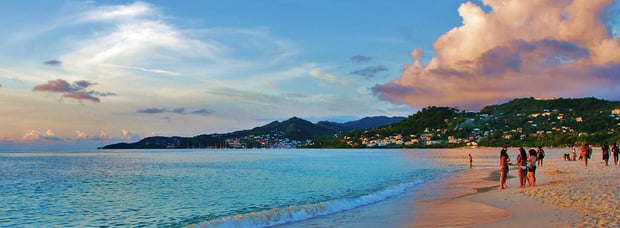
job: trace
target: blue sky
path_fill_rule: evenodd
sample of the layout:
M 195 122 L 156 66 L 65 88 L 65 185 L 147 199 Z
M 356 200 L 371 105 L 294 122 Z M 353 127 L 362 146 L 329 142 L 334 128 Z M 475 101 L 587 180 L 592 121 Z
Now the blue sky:
M 616 81 L 611 75 L 618 71 L 616 54 L 604 52 L 618 48 L 617 3 L 605 0 L 589 1 L 562 1 L 537 3 L 532 1 L 288 1 L 10 1 L 1 3 L 0 20 L 5 22 L 0 28 L 0 113 L 5 118 L 0 124 L 0 141 L 6 145 L 99 144 L 120 141 L 134 141 L 150 135 L 175 135 L 188 136 L 205 133 L 220 133 L 246 129 L 295 116 L 313 121 L 328 120 L 343 122 L 369 116 L 407 116 L 428 105 L 445 105 L 474 110 L 515 97 L 528 96 L 544 97 L 593 96 L 610 99 L 616 99 L 617 86 L 605 86 L 603 91 L 590 88 Z M 544 83 L 558 81 L 557 77 L 542 76 L 564 74 L 569 82 L 588 81 L 588 86 L 581 88 L 561 83 L 547 91 L 537 87 L 526 89 L 534 77 Z M 592 35 L 576 36 L 586 26 Z

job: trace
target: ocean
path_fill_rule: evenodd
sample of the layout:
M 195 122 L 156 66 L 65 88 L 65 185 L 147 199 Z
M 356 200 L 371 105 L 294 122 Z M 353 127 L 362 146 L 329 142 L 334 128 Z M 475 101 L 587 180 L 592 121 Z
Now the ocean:
M 356 149 L 231 149 L 227 150 L 102 150 L 67 152 L 0 152 L 0 227 L 259 227 L 279 225 L 293 225 L 305 221 L 356 211 L 363 214 L 365 209 L 383 204 L 408 192 L 414 191 L 426 182 L 469 168 L 465 152 L 460 149 Z M 455 155 L 452 159 L 439 159 L 433 155 L 442 150 Z M 340 222 L 327 220 L 322 222 L 327 224 Z

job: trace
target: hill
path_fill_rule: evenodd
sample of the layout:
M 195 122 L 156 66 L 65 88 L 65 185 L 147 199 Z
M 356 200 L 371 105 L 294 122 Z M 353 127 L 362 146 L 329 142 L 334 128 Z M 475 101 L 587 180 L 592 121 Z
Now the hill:
M 585 141 L 597 145 L 617 142 L 620 120 L 620 101 L 609 101 L 593 98 L 563 98 L 546 100 L 531 98 L 518 98 L 503 104 L 487 106 L 479 112 L 467 112 L 453 108 L 431 106 L 424 109 L 402 121 L 369 131 L 352 131 L 341 135 L 337 138 L 318 138 L 312 146 L 319 147 L 343 147 L 347 148 L 378 147 L 445 147 L 471 145 L 492 146 L 535 146 L 539 145 L 554 146 L 561 146 Z
M 339 123 L 324 121 L 314 124 L 311 122 L 297 117 L 293 117 L 285 121 L 274 121 L 268 124 L 248 130 L 237 131 L 224 134 L 206 134 L 190 137 L 166 137 L 162 136 L 148 137 L 133 143 L 120 143 L 103 146 L 102 149 L 154 149 L 177 148 L 237 148 L 296 147 L 306 143 L 318 137 L 331 136 L 356 129 L 366 129 L 365 126 L 380 126 L 404 119 L 403 117 L 369 117 L 356 121 L 352 121 L 344 123 Z
M 357 130 L 366 130 L 383 126 L 402 121 L 407 118 L 403 117 L 395 117 L 377 116 L 372 117 L 366 117 L 359 120 L 346 122 L 344 123 L 339 123 L 327 121 L 321 121 L 316 124 L 328 128 L 337 129 L 344 132 L 348 131 Z

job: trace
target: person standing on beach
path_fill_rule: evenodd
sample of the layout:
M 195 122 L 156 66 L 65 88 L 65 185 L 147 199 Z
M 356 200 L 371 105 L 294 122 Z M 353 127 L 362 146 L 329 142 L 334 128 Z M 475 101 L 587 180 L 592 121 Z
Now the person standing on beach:
M 603 162 L 604 160 L 607 167 L 608 165 L 610 153 L 610 149 L 608 144 L 606 143 L 605 142 L 601 148 Z
M 613 156 L 615 166 L 616 165 L 618 164 L 618 156 L 620 152 L 620 148 L 619 148 L 617 143 L 614 143 L 614 144 L 611 149 Z
M 582 143 L 581 147 L 579 149 L 580 153 L 580 157 L 583 158 L 585 166 L 587 167 L 588 163 L 588 161 L 589 145 L 586 143 Z
M 532 187 L 536 185 L 536 179 L 535 175 L 537 160 L 537 154 L 535 149 L 530 149 L 529 152 L 529 157 L 527 161 L 527 171 L 528 169 L 527 176 L 527 180 L 530 186 L 532 186 Z
M 545 153 L 543 149 L 542 150 L 542 146 L 539 146 L 537 152 L 538 160 L 537 158 L 538 164 L 538 166 L 543 166 L 543 160 L 545 156 Z
M 468 154 L 469 160 L 469 164 L 471 169 L 473 166 L 473 159 L 471 154 Z
M 503 189 L 507 188 L 506 181 L 508 174 L 509 168 L 508 164 L 510 161 L 510 159 L 507 153 L 507 149 L 505 146 L 500 152 L 500 185 L 499 189 Z
M 519 149 L 519 154 L 517 157 L 517 164 L 519 168 L 519 178 L 520 186 L 521 188 L 525 187 L 526 182 L 527 170 L 527 159 L 528 159 L 526 150 L 522 147 L 520 148 Z
M 576 152 L 575 145 L 573 145 L 572 148 L 572 160 L 575 161 L 576 161 Z

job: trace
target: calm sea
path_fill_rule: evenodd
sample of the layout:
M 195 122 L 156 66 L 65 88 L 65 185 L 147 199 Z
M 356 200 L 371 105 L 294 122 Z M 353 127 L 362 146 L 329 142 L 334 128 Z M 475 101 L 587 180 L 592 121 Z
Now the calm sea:
M 415 189 L 421 184 L 449 173 L 465 169 L 465 163 L 454 165 L 436 162 L 428 150 L 309 150 L 301 149 L 281 150 L 106 150 L 75 152 L 62 152 L 0 153 L 0 227 L 182 227 L 192 225 L 203 227 L 258 227 L 289 223 L 360 208 L 381 202 Z

